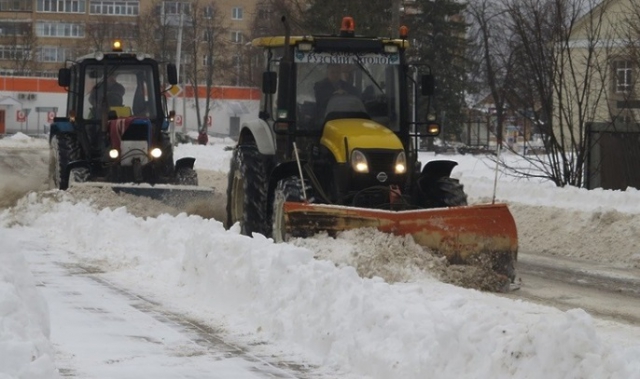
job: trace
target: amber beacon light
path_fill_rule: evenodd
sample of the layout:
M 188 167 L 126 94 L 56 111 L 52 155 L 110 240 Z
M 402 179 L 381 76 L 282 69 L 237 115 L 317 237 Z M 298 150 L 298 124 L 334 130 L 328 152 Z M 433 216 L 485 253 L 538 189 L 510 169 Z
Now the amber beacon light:
M 112 47 L 112 51 L 115 52 L 122 52 L 122 44 L 120 40 L 115 40 L 113 43 Z

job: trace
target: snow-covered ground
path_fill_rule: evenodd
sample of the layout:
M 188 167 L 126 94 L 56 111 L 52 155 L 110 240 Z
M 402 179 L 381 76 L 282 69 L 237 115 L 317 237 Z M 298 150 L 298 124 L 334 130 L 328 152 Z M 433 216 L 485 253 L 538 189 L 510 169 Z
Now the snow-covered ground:
M 12 208 L 0 210 L 0 378 L 36 379 L 58 377 L 47 303 L 30 271 L 30 252 L 44 252 L 59 261 L 74 260 L 81 264 L 98 267 L 105 279 L 150 297 L 157 302 L 226 332 L 236 343 L 278 355 L 296 356 L 300 361 L 325 368 L 328 377 L 357 378 L 640 378 L 640 329 L 597 319 L 580 309 L 564 311 L 449 285 L 400 261 L 395 271 L 404 271 L 400 281 L 364 277 L 355 267 L 313 257 L 319 255 L 343 259 L 355 254 L 372 256 L 419 249 L 410 240 L 369 231 L 344 233 L 337 241 L 324 237 L 287 244 L 276 244 L 260 235 L 250 238 L 240 235 L 237 226 L 226 231 L 220 221 L 187 214 L 138 217 L 124 207 L 106 207 L 68 193 L 50 192 L 29 193 Z M 630 268 L 640 268 L 640 251 L 635 240 L 639 229 L 640 193 L 636 190 L 619 191 L 560 189 L 550 184 L 511 178 L 501 173 L 496 197 L 511 204 L 518 226 L 521 245 L 530 250 L 580 257 Z M 461 163 L 453 172 L 463 183 L 472 203 L 490 201 L 493 191 L 494 166 L 480 156 L 450 156 Z M 229 141 L 213 140 L 209 146 L 179 145 L 176 156 L 195 156 L 197 170 L 228 171 L 230 152 L 224 149 Z M 25 146 L 46 148 L 46 142 L 16 137 L 0 141 L 0 149 Z M 433 158 L 425 153 L 423 161 Z

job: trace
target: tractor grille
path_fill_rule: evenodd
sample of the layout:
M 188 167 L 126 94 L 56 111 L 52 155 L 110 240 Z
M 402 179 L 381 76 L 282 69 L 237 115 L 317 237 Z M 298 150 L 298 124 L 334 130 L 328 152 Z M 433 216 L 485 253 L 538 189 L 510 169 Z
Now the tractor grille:
M 394 165 L 396 156 L 398 152 L 394 151 L 365 151 L 369 164 L 369 172 L 374 174 L 374 175 L 380 172 L 385 172 L 388 174 L 392 174 L 394 171 Z

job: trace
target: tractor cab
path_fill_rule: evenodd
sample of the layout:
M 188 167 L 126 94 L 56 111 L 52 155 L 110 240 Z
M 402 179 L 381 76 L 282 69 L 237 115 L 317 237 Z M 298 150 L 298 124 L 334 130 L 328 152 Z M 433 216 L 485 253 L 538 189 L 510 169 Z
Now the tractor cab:
M 418 88 L 428 101 L 434 93 L 434 81 L 430 72 L 419 77 L 416 67 L 409 66 L 405 53 L 408 46 L 407 29 L 403 27 L 399 39 L 356 36 L 353 18 L 344 17 L 340 35 L 330 35 L 267 37 L 255 39 L 251 44 L 265 49 L 266 71 L 263 76 L 263 95 L 261 118 L 272 123 L 275 134 L 301 137 L 306 136 L 321 137 L 334 120 L 358 119 L 369 120 L 375 125 L 393 132 L 407 149 L 412 142 L 410 137 L 419 138 L 439 135 L 440 129 L 434 118 L 418 117 L 417 110 L 421 105 Z M 428 112 L 430 101 L 426 107 Z

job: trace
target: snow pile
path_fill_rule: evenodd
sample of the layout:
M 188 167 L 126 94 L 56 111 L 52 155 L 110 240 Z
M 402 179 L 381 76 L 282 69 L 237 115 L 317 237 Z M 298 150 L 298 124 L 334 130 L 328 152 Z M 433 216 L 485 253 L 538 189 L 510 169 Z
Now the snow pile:
M 10 136 L 4 138 L 0 138 L 0 148 L 44 148 L 48 147 L 48 140 L 45 138 L 33 138 L 21 132 L 18 132 Z
M 227 231 L 220 222 L 184 215 L 142 219 L 132 216 L 124 208 L 97 210 L 85 202 L 55 201 L 33 194 L 19 203 L 10 219 L 25 226 L 32 233 L 46 235 L 52 250 L 69 250 L 85 262 L 110 272 L 109 278 L 163 299 L 201 319 L 216 323 L 237 335 L 245 335 L 245 343 L 252 345 L 267 343 L 262 349 L 286 347 L 304 354 L 311 363 L 338 370 L 345 370 L 373 378 L 453 378 L 505 377 L 555 378 L 576 377 L 605 378 L 626 378 L 640 376 L 640 346 L 623 347 L 607 343 L 596 332 L 591 316 L 579 309 L 565 312 L 455 287 L 427 277 L 412 283 L 388 283 L 379 277 L 363 278 L 350 266 L 337 267 L 334 262 L 314 259 L 314 251 L 289 244 L 277 244 L 259 235 L 250 238 L 239 235 L 237 228 Z M 331 249 L 333 257 L 341 254 L 339 244 Z M 403 244 L 401 238 L 389 244 Z
M 8 233 L 5 229 L 0 229 L 0 378 L 11 378 L 48 379 L 56 377 L 53 361 L 54 355 L 52 346 L 49 340 L 49 326 L 48 309 L 45 300 L 37 289 L 35 282 L 19 246 L 13 242 L 13 233 Z

